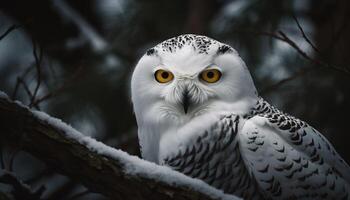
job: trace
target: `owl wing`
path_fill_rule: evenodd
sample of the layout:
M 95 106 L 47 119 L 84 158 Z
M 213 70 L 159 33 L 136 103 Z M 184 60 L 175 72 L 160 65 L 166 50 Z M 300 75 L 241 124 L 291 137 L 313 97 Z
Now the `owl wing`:
M 166 157 L 163 161 L 164 164 L 191 177 L 200 179 L 213 186 L 224 191 L 224 192 L 248 199 L 263 199 L 257 189 L 256 184 L 249 174 L 240 154 L 237 137 L 239 126 L 239 116 L 230 115 L 223 117 L 201 133 L 197 134 L 192 138 L 188 139 L 186 143 L 175 153 Z
M 329 141 L 313 128 L 304 122 L 281 112 L 267 104 L 260 109 L 255 116 L 246 121 L 239 136 L 239 142 L 244 162 L 266 197 L 273 199 L 299 199 L 303 198 L 324 199 L 350 199 L 348 192 L 350 190 L 349 183 L 350 169 L 348 165 L 338 154 L 332 146 Z

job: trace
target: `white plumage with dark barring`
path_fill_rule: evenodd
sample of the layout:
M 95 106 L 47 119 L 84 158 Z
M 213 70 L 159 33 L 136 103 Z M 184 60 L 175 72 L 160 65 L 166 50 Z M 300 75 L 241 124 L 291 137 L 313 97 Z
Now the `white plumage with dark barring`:
M 280 111 L 259 97 L 248 69 L 236 51 L 230 46 L 204 36 L 187 34 L 169 39 L 148 50 L 138 63 L 134 71 L 132 79 L 132 99 L 138 125 L 138 132 L 142 155 L 144 159 L 168 166 L 189 176 L 200 179 L 217 188 L 245 199 L 350 199 L 350 169 L 348 165 L 338 154 L 328 140 L 312 127 L 304 122 Z

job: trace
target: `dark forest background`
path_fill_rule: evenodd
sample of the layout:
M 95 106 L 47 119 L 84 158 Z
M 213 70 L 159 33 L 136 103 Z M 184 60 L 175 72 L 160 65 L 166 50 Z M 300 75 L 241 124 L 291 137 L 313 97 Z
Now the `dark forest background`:
M 38 0 L 32 1 L 0 0 L 0 89 L 14 99 L 21 101 L 35 109 L 43 111 L 68 123 L 78 130 L 107 144 L 139 156 L 136 124 L 130 100 L 130 76 L 137 61 L 147 49 L 168 38 L 186 33 L 193 33 L 206 35 L 231 45 L 240 53 L 251 71 L 260 95 L 282 110 L 304 120 L 321 132 L 332 142 L 338 151 L 349 163 L 350 159 L 349 143 L 350 137 L 349 125 L 350 101 L 350 2 L 346 0 L 268 0 L 184 0 L 172 1 L 150 0 Z M 85 188 L 69 178 L 57 174 L 40 162 L 17 149 L 7 148 L 6 144 L 1 144 L 3 168 L 12 171 L 26 183 L 39 192 L 42 199 L 103 199 L 103 197 L 89 192 Z M 0 189 L 7 190 L 8 186 L 0 183 Z

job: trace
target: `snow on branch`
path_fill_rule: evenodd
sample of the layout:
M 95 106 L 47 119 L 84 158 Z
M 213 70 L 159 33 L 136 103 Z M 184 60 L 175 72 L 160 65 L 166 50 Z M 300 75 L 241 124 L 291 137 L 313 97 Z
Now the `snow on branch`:
M 48 165 L 48 167 L 81 183 L 92 191 L 102 194 L 112 199 L 128 199 L 132 200 L 136 199 L 140 200 L 149 199 L 172 199 L 187 200 L 198 199 L 208 200 L 215 199 L 230 200 L 239 199 L 233 196 L 224 194 L 220 191 L 199 180 L 188 177 L 169 168 L 145 161 L 135 156 L 131 156 L 125 152 L 110 147 L 89 137 L 85 136 L 60 120 L 52 117 L 42 112 L 33 111 L 19 102 L 15 102 L 9 99 L 6 94 L 0 92 L 0 114 L 1 128 L 0 140 L 9 144 L 18 146 L 25 151 L 31 154 Z

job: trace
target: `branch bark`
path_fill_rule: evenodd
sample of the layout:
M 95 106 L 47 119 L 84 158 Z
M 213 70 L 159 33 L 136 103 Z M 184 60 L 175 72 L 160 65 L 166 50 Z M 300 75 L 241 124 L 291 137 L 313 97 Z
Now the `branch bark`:
M 108 156 L 109 155 L 99 153 L 77 139 L 68 136 L 63 129 L 56 125 L 44 120 L 27 108 L 11 100 L 0 93 L 0 128 L 1 132 L 0 137 L 1 141 L 18 147 L 31 154 L 40 160 L 46 163 L 48 167 L 81 183 L 90 190 L 104 195 L 112 199 L 146 200 L 147 199 L 175 199 L 184 200 L 201 199 L 205 200 L 218 199 L 237 199 L 229 195 L 224 195 L 215 189 L 209 186 L 203 188 L 202 182 L 197 182 L 202 186 L 202 190 L 198 189 L 200 187 L 191 187 L 192 179 L 188 178 L 188 183 L 178 183 L 172 184 L 162 179 L 155 179 L 147 175 L 141 173 L 137 174 L 128 173 L 128 169 L 132 163 L 125 163 L 121 158 Z M 159 169 L 163 168 L 159 165 Z

